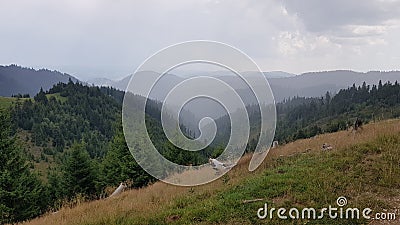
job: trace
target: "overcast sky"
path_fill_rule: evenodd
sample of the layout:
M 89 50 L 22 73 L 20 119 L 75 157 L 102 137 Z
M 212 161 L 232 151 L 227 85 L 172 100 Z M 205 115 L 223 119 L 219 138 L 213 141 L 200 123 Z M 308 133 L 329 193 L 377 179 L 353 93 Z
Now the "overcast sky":
M 9 64 L 14 63 L 29 67 L 54 69 L 70 73 L 83 80 L 96 77 L 120 78 L 132 73 L 147 57 L 164 47 L 180 42 L 196 39 L 204 39 L 224 42 L 239 48 L 255 60 L 262 70 L 267 71 L 279 70 L 298 74 L 302 72 L 341 69 L 350 69 L 358 71 L 379 70 L 400 70 L 400 1 L 392 0 L 333 0 L 329 1 L 315 0 L 248 0 L 219 1 L 203 0 L 190 1 L 186 0 L 142 0 L 107 0 L 68 0 L 0 0 L 0 64 Z

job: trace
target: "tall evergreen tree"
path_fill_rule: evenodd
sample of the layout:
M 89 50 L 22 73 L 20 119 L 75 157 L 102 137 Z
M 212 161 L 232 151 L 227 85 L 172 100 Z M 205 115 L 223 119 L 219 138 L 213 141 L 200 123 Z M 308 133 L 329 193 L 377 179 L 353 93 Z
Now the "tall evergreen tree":
M 30 171 L 27 161 L 23 156 L 21 147 L 16 142 L 15 138 L 10 136 L 10 129 L 11 125 L 8 113 L 0 111 L 0 224 L 7 223 L 12 223 L 32 218 L 41 214 L 45 209 L 46 203 L 46 190 L 37 176 Z
M 95 173 L 89 155 L 85 149 L 85 145 L 81 143 L 79 144 L 75 143 L 72 147 L 63 166 L 63 171 L 64 189 L 66 193 L 67 197 L 72 198 L 79 194 L 87 196 L 92 196 L 96 192 L 95 185 Z
M 118 132 L 110 143 L 109 150 L 102 164 L 102 182 L 104 186 L 109 185 L 117 185 L 121 182 L 126 182 L 131 183 L 131 187 L 142 187 L 150 182 L 156 180 L 148 174 L 139 166 L 130 152 L 123 135 L 121 132 Z
M 34 98 L 35 101 L 38 102 L 44 103 L 44 104 L 48 102 L 48 100 L 45 93 L 42 88 L 41 88 L 39 92 Z

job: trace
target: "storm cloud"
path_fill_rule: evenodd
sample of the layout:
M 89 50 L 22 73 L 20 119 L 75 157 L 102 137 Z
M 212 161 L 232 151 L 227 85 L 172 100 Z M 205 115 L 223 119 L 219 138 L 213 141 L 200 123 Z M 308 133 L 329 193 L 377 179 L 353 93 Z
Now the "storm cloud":
M 206 39 L 224 42 L 242 50 L 252 57 L 264 71 L 281 70 L 294 73 L 319 70 L 342 69 L 351 69 L 360 71 L 375 70 L 398 70 L 400 29 L 400 1 L 378 0 L 329 1 L 309 0 L 302 1 L 292 0 L 283 1 L 271 0 L 241 1 L 243 0 L 220 1 L 205 0 L 197 1 L 177 0 L 165 1 L 157 0 L 114 1 L 102 0 L 72 1 L 62 0 L 58 1 L 46 0 L 31 1 L 27 0 L 2 0 L 0 10 L 0 64 L 16 63 L 24 66 L 43 67 L 71 73 L 82 79 L 97 77 L 119 78 L 128 75 L 149 56 L 160 49 L 175 43 L 196 39 Z

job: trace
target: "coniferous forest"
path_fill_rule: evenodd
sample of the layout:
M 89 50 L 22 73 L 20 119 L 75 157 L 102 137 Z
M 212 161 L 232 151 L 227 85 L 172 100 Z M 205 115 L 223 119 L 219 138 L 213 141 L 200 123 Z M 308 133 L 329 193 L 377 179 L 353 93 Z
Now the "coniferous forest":
M 124 93 L 111 88 L 88 86 L 70 80 L 68 83 L 59 83 L 46 92 L 42 90 L 31 99 L 27 98 L 16 102 L 10 109 L 0 111 L 0 190 L 0 224 L 21 221 L 35 217 L 50 210 L 56 210 L 65 203 L 72 203 L 78 199 L 96 199 L 108 196 L 107 188 L 116 186 L 121 182 L 126 182 L 130 188 L 140 188 L 156 180 L 142 170 L 134 160 L 125 142 L 121 126 L 121 106 Z M 317 98 L 294 97 L 277 104 L 278 119 L 275 139 L 281 142 L 289 142 L 297 139 L 308 138 L 322 133 L 348 129 L 358 117 L 364 123 L 384 119 L 400 117 L 400 83 L 381 83 L 371 86 L 365 84 L 359 87 L 354 85 L 335 94 L 328 93 L 324 96 Z M 217 155 L 221 151 L 220 147 L 223 143 L 224 137 L 220 137 L 212 146 L 199 153 L 183 154 L 181 150 L 170 144 L 164 135 L 160 122 L 160 102 L 148 101 L 146 112 L 146 122 L 154 144 L 160 149 L 165 157 L 178 163 L 188 165 L 205 163 L 208 157 Z M 227 125 L 222 117 L 217 123 L 219 129 L 226 129 Z M 257 127 L 257 116 L 253 116 L 249 119 L 253 127 Z M 248 152 L 254 148 L 256 140 L 248 142 Z M 249 106 L 250 115 L 256 115 L 256 106 Z M 143 97 L 137 96 L 137 101 L 145 101 Z
M 379 82 L 379 84 L 370 86 L 364 82 L 362 86 L 357 87 L 354 85 L 347 89 L 343 89 L 333 96 L 328 91 L 325 96 L 318 98 L 306 98 L 296 97 L 277 104 L 278 122 L 277 126 L 276 139 L 283 142 L 287 142 L 299 139 L 312 137 L 318 134 L 348 129 L 352 126 L 358 117 L 364 123 L 386 119 L 400 117 L 400 86 L 397 81 L 394 83 L 385 83 Z
M 351 128 L 358 117 L 364 123 L 400 117 L 400 85 L 397 81 L 393 83 L 388 82 L 384 84 L 380 81 L 379 84 L 370 86 L 365 83 L 358 87 L 354 85 L 335 94 L 327 92 L 324 96 L 318 97 L 294 97 L 283 101 L 276 104 L 277 116 L 277 121 L 275 135 L 275 140 L 281 143 L 286 143 L 305 138 L 309 138 L 320 134 L 334 132 Z M 250 117 L 251 131 L 251 137 L 249 142 L 246 147 L 246 151 L 253 151 L 257 143 L 259 131 L 260 116 L 259 107 L 256 105 L 250 105 L 247 107 Z M 217 120 L 218 129 L 225 131 L 230 130 L 229 117 L 225 116 Z M 216 137 L 216 144 L 227 143 L 229 139 L 229 132 L 219 132 Z
M 0 194 L 0 198 L 11 205 L 2 205 L 1 223 L 19 221 L 31 218 L 49 210 L 55 210 L 67 202 L 72 202 L 77 198 L 90 200 L 107 196 L 106 187 L 114 187 L 123 182 L 127 183 L 130 188 L 142 187 L 156 180 L 138 166 L 128 149 L 122 132 L 121 119 L 121 105 L 124 93 L 110 88 L 90 87 L 70 80 L 67 84 L 59 83 L 46 92 L 42 90 L 32 99 L 26 99 L 16 102 L 10 110 L 2 112 L 2 142 L 7 148 L 2 149 L 1 162 L 7 162 L 3 165 L 14 164 L 13 167 L 1 169 L 4 179 L 11 179 L 15 173 L 20 173 L 22 166 L 24 175 L 20 179 L 31 179 L 19 184 L 22 188 L 29 189 L 34 188 L 32 193 L 24 192 L 6 182 L 1 182 L 2 186 Z M 212 153 L 212 147 L 201 153 L 185 154 L 167 141 L 163 133 L 160 123 L 159 103 L 149 100 L 146 109 L 146 122 L 155 146 L 161 148 L 164 156 L 177 163 L 194 165 L 204 163 Z M 15 194 L 22 198 L 27 198 L 25 204 L 22 200 L 17 203 L 10 200 Z M 143 97 L 137 96 L 136 101 L 145 101 Z M 15 208 L 22 203 L 27 209 Z M 25 212 L 19 216 L 13 212 Z M 32 201 L 33 198 L 40 198 L 40 201 Z

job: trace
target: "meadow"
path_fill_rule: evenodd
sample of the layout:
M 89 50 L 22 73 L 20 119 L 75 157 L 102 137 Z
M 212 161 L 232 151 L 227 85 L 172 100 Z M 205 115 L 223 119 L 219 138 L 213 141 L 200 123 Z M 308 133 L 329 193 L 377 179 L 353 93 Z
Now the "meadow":
M 400 208 L 400 120 L 388 120 L 366 125 L 362 131 L 355 133 L 348 131 L 319 135 L 313 138 L 300 140 L 272 149 L 260 168 L 253 172 L 247 171 L 251 155 L 245 155 L 234 169 L 217 181 L 197 187 L 179 187 L 158 182 L 144 188 L 129 190 L 117 197 L 88 202 L 77 201 L 72 205 L 67 205 L 57 212 L 52 212 L 24 224 L 38 225 L 47 224 L 173 224 L 334 224 L 380 224 L 384 221 L 350 220 L 334 220 L 327 218 L 320 220 L 280 220 L 276 218 L 261 220 L 257 218 L 257 210 L 266 203 L 271 207 L 296 207 L 300 209 L 306 207 L 320 208 L 336 204 L 336 199 L 344 195 L 348 201 L 348 207 L 369 207 L 375 212 Z M 321 147 L 326 142 L 334 148 L 329 151 L 322 151 Z M 399 224 L 399 219 L 395 221 L 386 221 L 387 224 Z

